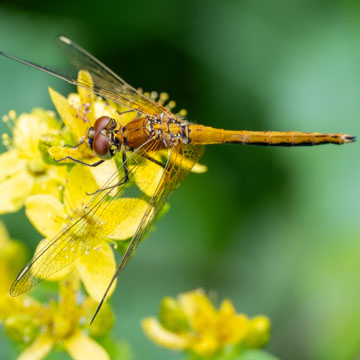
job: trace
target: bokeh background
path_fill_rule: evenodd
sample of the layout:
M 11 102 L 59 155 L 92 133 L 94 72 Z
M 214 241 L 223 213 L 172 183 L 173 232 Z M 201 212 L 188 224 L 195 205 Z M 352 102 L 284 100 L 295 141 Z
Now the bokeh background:
M 208 147 L 202 161 L 210 169 L 204 175 L 191 174 L 171 198 L 171 210 L 156 224 L 156 228 L 142 244 L 119 280 L 116 293 L 111 300 L 117 316 L 114 337 L 128 341 L 136 359 L 178 359 L 179 355 L 157 347 L 146 338 L 140 327 L 141 318 L 157 314 L 160 298 L 200 287 L 215 294 L 218 299 L 231 298 L 239 311 L 252 315 L 265 314 L 272 319 L 273 329 L 268 351 L 283 359 L 360 359 L 360 209 L 359 194 L 360 176 L 359 143 L 338 147 L 332 145 L 313 148 L 272 148 L 229 145 Z M 189 121 L 230 129 L 341 132 L 360 135 L 360 7 L 356 1 L 294 0 L 263 1 L 257 0 L 119 1 L 24 1 L 0 2 L 0 49 L 46 64 L 62 64 L 64 59 L 53 51 L 53 37 L 58 34 L 66 34 L 94 54 L 132 85 L 149 90 L 167 91 L 179 106 L 187 109 Z M 49 85 L 66 94 L 71 88 L 59 80 L 0 57 L 0 115 L 6 114 L 11 108 L 20 113 L 39 106 L 53 109 L 46 89 Z M 13 238 L 24 240 L 32 252 L 40 238 L 22 212 L 2 217 Z M 14 359 L 16 350 L 0 329 L 1 359 Z

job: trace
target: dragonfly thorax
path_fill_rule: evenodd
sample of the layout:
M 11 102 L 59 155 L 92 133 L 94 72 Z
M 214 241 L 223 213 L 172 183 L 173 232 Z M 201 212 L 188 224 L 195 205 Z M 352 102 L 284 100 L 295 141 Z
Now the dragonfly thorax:
M 151 136 L 158 139 L 163 143 L 165 147 L 173 147 L 179 144 L 179 142 L 183 142 L 185 144 L 190 144 L 189 133 L 189 123 L 186 121 L 176 117 L 160 116 L 153 119 L 149 119 L 147 124 L 147 128 Z

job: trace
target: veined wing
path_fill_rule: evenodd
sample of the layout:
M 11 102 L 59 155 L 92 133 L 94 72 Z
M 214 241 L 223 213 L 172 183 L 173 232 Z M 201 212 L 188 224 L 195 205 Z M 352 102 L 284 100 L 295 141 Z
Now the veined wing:
M 171 192 L 189 172 L 202 153 L 202 148 L 193 146 L 180 146 L 174 150 L 152 151 L 156 145 L 152 140 L 140 147 L 127 159 L 129 178 L 126 184 L 119 186 L 119 174 L 122 169 L 123 165 L 108 180 L 102 187 L 103 190 L 96 193 L 78 216 L 71 221 L 66 228 L 47 244 L 22 270 L 13 284 L 10 291 L 12 296 L 17 296 L 27 291 L 42 280 L 47 278 L 74 262 L 78 258 L 91 251 L 103 240 L 107 238 L 115 238 L 121 229 L 122 224 L 126 222 L 130 217 L 136 217 L 139 224 L 127 250 L 121 261 L 117 273 L 125 266 L 131 254 Z M 158 159 L 159 154 L 167 158 L 166 166 L 162 167 L 148 158 Z M 141 151 L 146 151 L 147 157 L 141 155 Z
M 95 194 L 81 212 L 54 238 L 47 243 L 21 271 L 12 286 L 10 292 L 12 296 L 20 295 L 34 286 L 42 280 L 47 278 L 74 262 L 79 257 L 94 249 L 100 242 L 107 238 L 116 238 L 123 224 L 136 220 L 140 222 L 149 203 L 149 191 L 156 186 L 163 170 L 159 165 L 153 166 L 153 162 L 140 155 L 146 146 L 150 150 L 154 145 L 154 141 L 149 141 L 129 156 L 126 163 L 129 171 L 127 184 L 119 185 L 124 164 L 103 184 L 102 189 Z M 144 174 L 141 179 L 137 173 Z
M 67 82 L 87 89 L 97 94 L 126 107 L 137 111 L 145 115 L 158 115 L 163 112 L 170 113 L 166 108 L 158 104 L 128 84 L 105 65 L 85 50 L 65 36 L 58 36 L 57 41 L 59 46 L 67 57 L 69 61 L 68 67 L 64 69 L 55 69 L 39 65 L 35 63 L 25 60 L 19 58 L 1 51 L 0 54 L 9 58 L 57 77 Z M 80 70 L 84 70 L 88 71 L 92 78 L 92 82 L 88 82 L 84 79 L 78 80 L 78 74 Z
M 204 146 L 188 145 L 184 146 L 181 142 L 179 145 L 171 149 L 170 153 L 163 172 L 159 181 L 149 202 L 148 206 L 134 235 L 117 268 L 91 321 L 92 323 L 106 298 L 107 294 L 116 278 L 124 267 L 125 267 L 128 261 L 159 211 L 163 206 L 172 192 L 182 181 L 191 170 L 193 166 L 197 163 L 204 151 Z M 150 151 L 148 156 L 154 156 Z

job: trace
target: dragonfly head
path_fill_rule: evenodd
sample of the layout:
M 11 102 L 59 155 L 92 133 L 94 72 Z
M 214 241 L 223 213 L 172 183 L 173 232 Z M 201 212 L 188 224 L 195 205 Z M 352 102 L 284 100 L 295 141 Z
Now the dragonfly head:
M 106 160 L 111 158 L 115 155 L 117 151 L 117 147 L 114 140 L 116 137 L 114 131 L 117 126 L 117 122 L 112 118 L 108 116 L 103 116 L 98 118 L 95 122 L 93 127 L 89 128 L 87 132 L 87 140 L 90 147 L 96 154 L 100 158 Z

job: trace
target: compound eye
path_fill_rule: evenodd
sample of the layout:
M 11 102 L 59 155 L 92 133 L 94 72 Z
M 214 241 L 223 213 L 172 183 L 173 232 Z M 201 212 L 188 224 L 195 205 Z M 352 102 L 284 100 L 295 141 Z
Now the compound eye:
M 104 159 L 109 159 L 113 156 L 111 156 L 109 144 L 107 139 L 103 134 L 99 133 L 94 137 L 93 142 L 93 148 L 94 152 L 98 155 L 99 158 Z
M 110 125 L 113 125 L 109 123 L 114 122 L 116 125 L 116 123 L 111 117 L 107 116 L 102 116 L 97 119 L 94 124 L 94 128 L 96 132 L 100 132 L 106 128 Z

